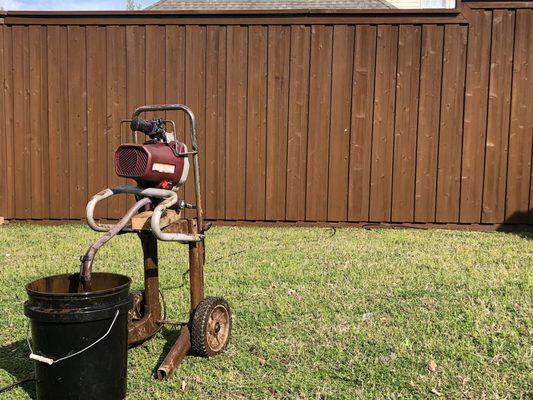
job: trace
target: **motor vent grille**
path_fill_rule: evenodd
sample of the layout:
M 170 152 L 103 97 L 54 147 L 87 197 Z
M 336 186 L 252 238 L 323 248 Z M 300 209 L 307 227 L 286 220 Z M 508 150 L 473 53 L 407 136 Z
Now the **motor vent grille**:
M 144 175 L 148 161 L 148 155 L 143 149 L 134 147 L 124 147 L 119 149 L 116 156 L 116 162 L 117 174 L 124 177 L 135 178 L 139 178 Z

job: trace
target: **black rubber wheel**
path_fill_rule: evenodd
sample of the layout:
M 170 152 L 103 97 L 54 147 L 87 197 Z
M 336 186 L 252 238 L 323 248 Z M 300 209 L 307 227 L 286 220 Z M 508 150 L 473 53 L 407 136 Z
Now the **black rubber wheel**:
M 211 357 L 223 352 L 226 348 L 229 340 L 232 326 L 232 320 L 231 311 L 229 305 L 223 298 L 217 297 L 208 297 L 201 302 L 197 307 L 194 313 L 191 326 L 191 344 L 193 353 L 200 356 Z

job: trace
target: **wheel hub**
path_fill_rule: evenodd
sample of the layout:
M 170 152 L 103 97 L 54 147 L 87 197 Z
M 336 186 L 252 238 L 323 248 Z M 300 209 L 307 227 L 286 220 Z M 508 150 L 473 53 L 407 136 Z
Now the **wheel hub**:
M 211 312 L 208 320 L 207 339 L 208 344 L 211 349 L 216 352 L 222 349 L 225 345 L 228 339 L 230 326 L 229 321 L 229 311 L 222 305 L 217 305 Z

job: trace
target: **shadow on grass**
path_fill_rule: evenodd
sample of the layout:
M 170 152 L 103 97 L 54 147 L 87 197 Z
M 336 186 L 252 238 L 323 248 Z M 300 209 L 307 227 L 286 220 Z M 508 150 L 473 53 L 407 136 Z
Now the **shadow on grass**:
M 14 377 L 13 382 L 3 382 L 0 386 L 5 386 L 11 383 L 33 377 L 33 364 L 28 358 L 29 351 L 25 340 L 20 340 L 0 347 L 0 368 Z M 36 398 L 35 382 L 31 381 L 18 386 L 28 394 L 32 400 Z
M 522 238 L 529 240 L 533 240 L 533 226 L 531 222 L 533 222 L 533 209 L 531 209 L 526 212 L 516 212 L 511 215 L 505 220 L 504 224 L 500 226 L 497 230 L 500 231 L 513 234 Z

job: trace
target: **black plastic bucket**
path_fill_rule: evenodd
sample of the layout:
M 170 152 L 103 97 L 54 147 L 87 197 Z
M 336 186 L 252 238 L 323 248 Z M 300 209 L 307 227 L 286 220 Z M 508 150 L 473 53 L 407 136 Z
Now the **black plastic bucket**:
M 24 306 L 25 314 L 31 320 L 31 349 L 35 362 L 37 399 L 42 400 L 53 399 L 116 400 L 126 398 L 127 357 L 128 335 L 127 327 L 130 305 L 129 290 L 131 279 L 126 276 L 108 273 L 93 273 L 92 278 L 92 292 L 78 293 L 78 274 L 68 274 L 45 277 L 29 283 L 26 287 L 29 299 Z

